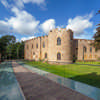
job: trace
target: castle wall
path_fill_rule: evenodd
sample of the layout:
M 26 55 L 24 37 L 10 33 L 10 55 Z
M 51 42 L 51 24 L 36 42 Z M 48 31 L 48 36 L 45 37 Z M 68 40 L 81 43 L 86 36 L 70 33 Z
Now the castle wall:
M 98 58 L 98 52 L 96 52 L 95 48 L 90 44 L 93 43 L 93 40 L 77 39 L 79 40 L 77 40 L 78 42 L 78 58 L 77 56 L 78 60 L 97 60 Z M 83 47 L 86 47 L 86 53 L 83 48 Z M 92 48 L 92 51 L 89 49 Z
M 47 61 L 48 59 L 48 36 L 45 36 L 41 37 L 41 60 Z M 46 59 L 45 54 L 47 54 L 47 58 Z
M 27 40 L 25 43 L 25 59 L 31 60 L 35 60 L 38 61 L 40 57 L 40 38 L 38 37 L 39 38 L 30 39 L 32 40 Z M 37 46 L 38 43 L 38 48 Z
M 40 61 L 38 60 L 48 61 L 50 63 L 57 63 L 61 64 L 72 63 L 73 59 L 73 56 L 77 58 L 77 60 L 98 60 L 99 57 L 100 59 L 100 49 L 99 51 L 95 51 L 95 48 L 91 45 L 90 45 L 93 41 L 94 40 L 78 39 L 73 39 L 73 32 L 70 30 L 63 29 L 59 30 L 58 29 L 54 29 L 49 32 L 48 36 L 37 37 L 29 40 L 25 41 L 25 59 L 30 60 Z M 61 40 L 61 45 L 57 45 L 57 39 L 60 38 Z M 83 49 L 83 47 L 86 47 L 86 53 Z M 58 59 L 58 52 L 60 55 L 60 59 Z M 92 51 L 90 51 L 90 48 L 92 48 Z M 38 48 L 37 46 L 38 44 Z
M 44 57 L 45 53 L 47 53 L 48 49 L 47 51 L 48 47 L 48 37 L 46 36 L 42 37 L 39 37 L 28 40 L 25 42 L 25 56 L 24 54 L 25 58 L 25 59 L 30 60 L 34 60 L 37 61 L 42 60 L 46 57 Z M 43 48 L 43 41 L 45 44 L 45 48 Z M 27 47 L 28 45 L 28 49 Z M 40 46 L 40 44 L 41 44 L 41 45 Z M 46 59 L 47 61 L 47 58 Z
M 57 62 L 60 63 L 58 62 L 65 63 L 72 63 L 72 54 L 73 56 L 72 52 L 72 49 L 73 45 L 72 47 L 73 39 L 73 33 L 70 31 L 66 31 L 66 29 L 60 29 L 62 30 L 55 29 L 51 31 L 48 36 L 48 61 L 52 63 L 55 62 L 53 63 Z M 61 39 L 61 45 L 57 45 L 57 38 L 60 37 Z M 57 60 L 57 53 L 60 53 L 61 55 L 61 60 Z

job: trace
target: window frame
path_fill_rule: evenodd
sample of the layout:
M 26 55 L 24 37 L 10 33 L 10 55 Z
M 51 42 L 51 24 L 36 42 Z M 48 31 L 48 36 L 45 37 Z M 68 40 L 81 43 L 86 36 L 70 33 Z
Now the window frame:
M 47 59 L 47 53 L 45 53 L 45 59 Z
M 59 36 L 57 39 L 57 44 L 58 46 L 61 45 L 61 38 Z
M 86 46 L 82 47 L 84 48 L 84 51 L 86 54 L 87 50 Z
M 92 47 L 90 47 L 90 51 L 92 54 Z
M 32 45 L 32 50 L 33 48 L 33 43 Z
M 38 42 L 36 45 L 36 48 L 38 48 Z
M 59 51 L 57 54 L 57 60 L 61 60 L 61 53 Z
M 45 48 L 45 42 L 43 42 L 43 48 Z

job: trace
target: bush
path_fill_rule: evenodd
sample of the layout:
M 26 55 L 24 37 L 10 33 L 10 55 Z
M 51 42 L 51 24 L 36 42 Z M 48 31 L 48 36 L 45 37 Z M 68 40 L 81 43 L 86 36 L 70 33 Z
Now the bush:
M 77 58 L 74 54 L 73 59 L 74 64 L 75 63 L 77 59 Z

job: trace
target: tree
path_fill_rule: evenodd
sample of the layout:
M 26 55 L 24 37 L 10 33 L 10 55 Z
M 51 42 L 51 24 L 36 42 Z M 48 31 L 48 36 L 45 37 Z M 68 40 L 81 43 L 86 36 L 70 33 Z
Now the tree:
M 24 42 L 16 42 L 16 37 L 15 37 L 12 35 L 4 35 L 6 36 L 2 36 L 0 39 L 0 52 L 2 56 L 3 57 L 1 58 L 6 57 L 9 59 L 9 58 L 12 59 L 18 59 L 16 58 L 21 59 L 25 58 L 24 57 Z
M 0 52 L 2 57 L 5 57 L 7 54 L 6 49 L 7 51 L 7 47 L 11 44 L 14 44 L 16 41 L 16 37 L 15 37 L 12 35 L 4 35 L 6 36 L 2 36 L 0 39 Z
M 13 44 L 10 44 L 7 48 L 8 59 L 9 58 L 14 59 L 23 59 L 24 55 L 24 42 L 17 42 Z
M 23 40 L 20 44 L 19 49 L 19 58 L 22 59 L 24 58 L 24 43 Z
M 100 24 L 96 25 L 98 26 L 96 29 L 97 32 L 95 33 L 93 37 L 95 40 L 93 45 L 95 46 L 96 50 L 100 49 Z M 100 14 L 100 9 L 99 11 L 95 14 Z

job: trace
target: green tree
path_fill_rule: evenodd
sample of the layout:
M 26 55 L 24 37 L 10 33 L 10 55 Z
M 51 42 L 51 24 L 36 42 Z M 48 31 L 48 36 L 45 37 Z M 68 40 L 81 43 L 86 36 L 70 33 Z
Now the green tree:
M 100 24 L 96 25 L 99 27 L 96 28 L 96 32 L 93 37 L 95 40 L 94 44 L 93 45 L 95 46 L 96 50 L 100 49 Z M 100 9 L 99 11 L 95 14 L 100 14 Z
M 8 56 L 7 55 L 7 51 L 6 53 L 7 48 L 10 44 L 14 44 L 16 41 L 16 37 L 15 37 L 12 35 L 4 35 L 6 36 L 2 36 L 0 39 L 0 52 L 2 57 Z
M 16 42 L 16 37 L 15 37 L 12 35 L 5 35 L 7 36 L 2 36 L 0 39 L 0 53 L 2 54 L 2 58 L 5 57 L 6 59 L 6 56 L 9 60 L 9 58 L 12 59 L 18 59 L 16 58 L 21 59 L 25 58 L 24 57 L 24 42 Z
M 7 48 L 8 59 L 9 58 L 14 59 L 23 59 L 24 55 L 24 42 L 17 42 L 13 44 L 10 44 Z
M 24 58 L 24 42 L 22 41 L 19 46 L 18 48 L 19 52 L 19 58 L 22 59 Z

